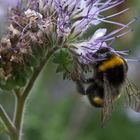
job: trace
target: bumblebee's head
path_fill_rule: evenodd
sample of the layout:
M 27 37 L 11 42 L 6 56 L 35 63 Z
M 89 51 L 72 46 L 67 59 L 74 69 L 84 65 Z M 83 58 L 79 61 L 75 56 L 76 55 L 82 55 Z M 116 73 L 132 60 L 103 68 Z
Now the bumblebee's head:
M 93 53 L 93 57 L 97 60 L 98 60 L 98 62 L 109 59 L 111 57 L 113 57 L 111 56 L 115 53 L 111 51 L 110 48 L 103 47 L 105 48 L 100 48 L 94 55 Z

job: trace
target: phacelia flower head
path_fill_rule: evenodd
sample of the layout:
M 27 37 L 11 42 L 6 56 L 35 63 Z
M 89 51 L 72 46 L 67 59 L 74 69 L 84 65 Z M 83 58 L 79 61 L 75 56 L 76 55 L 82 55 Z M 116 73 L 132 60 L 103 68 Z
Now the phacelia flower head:
M 102 47 L 108 47 L 111 51 L 115 51 L 111 46 L 111 42 L 118 37 L 120 37 L 130 31 L 129 25 L 135 21 L 133 20 L 126 24 L 125 24 L 110 20 L 111 18 L 119 15 L 127 11 L 129 9 L 125 9 L 119 12 L 110 15 L 104 16 L 104 12 L 105 12 L 117 6 L 122 4 L 125 0 L 104 0 L 106 1 L 98 0 L 34 0 L 30 0 L 26 3 L 19 2 L 15 7 L 9 9 L 8 14 L 8 26 L 5 35 L 1 38 L 0 49 L 0 68 L 3 74 L 0 79 L 4 77 L 4 82 L 1 82 L 1 86 L 4 86 L 8 81 L 18 81 L 21 77 L 21 70 L 22 72 L 22 81 L 25 81 L 28 76 L 29 71 L 32 72 L 35 66 L 39 64 L 46 56 L 53 49 L 57 49 L 63 50 L 57 57 L 55 61 L 59 66 L 57 71 L 62 71 L 62 69 L 70 73 L 71 71 L 69 66 L 75 57 L 78 62 L 82 64 L 87 65 L 94 63 L 98 59 L 94 57 L 97 51 Z M 97 25 L 103 22 L 116 25 L 117 25 L 118 29 L 107 34 L 107 28 L 101 28 L 97 29 Z M 97 30 L 95 32 L 88 40 L 83 40 L 82 37 L 90 27 L 95 27 L 95 25 Z M 119 33 L 124 30 L 128 30 L 123 33 Z M 26 83 L 24 82 L 19 84 L 23 85 Z M 119 53 L 125 53 L 124 51 Z M 60 51 L 56 52 L 59 53 Z
M 132 29 L 129 29 L 129 25 L 133 23 L 136 19 L 135 19 L 131 21 L 123 27 L 120 28 L 113 31 L 108 34 L 105 33 L 107 33 L 107 29 L 105 28 L 99 28 L 93 35 L 89 40 L 78 43 L 73 44 L 75 47 L 71 50 L 77 55 L 78 61 L 82 64 L 83 64 L 87 65 L 96 63 L 96 61 L 101 61 L 102 59 L 101 57 L 99 58 L 96 57 L 96 53 L 99 49 L 104 48 L 108 48 L 110 51 L 115 52 L 121 55 L 127 55 L 126 51 L 117 51 L 113 48 L 111 46 L 113 42 L 115 39 L 120 37 L 132 31 Z M 119 33 L 123 30 L 127 28 L 128 30 L 122 33 Z M 109 42 L 111 43 L 108 43 Z

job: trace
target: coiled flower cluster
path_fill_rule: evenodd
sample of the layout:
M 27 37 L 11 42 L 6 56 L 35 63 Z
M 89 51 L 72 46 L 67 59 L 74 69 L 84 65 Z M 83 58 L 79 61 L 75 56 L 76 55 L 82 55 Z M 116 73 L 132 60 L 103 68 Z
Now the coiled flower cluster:
M 129 9 L 125 9 L 117 13 L 111 14 L 113 15 L 104 16 L 103 13 L 117 6 L 122 4 L 126 0 L 104 0 L 106 1 L 98 0 L 34 0 L 30 0 L 26 3 L 18 3 L 16 7 L 9 9 L 8 16 L 8 24 L 7 29 L 0 42 L 0 87 L 4 89 L 10 89 L 22 87 L 25 85 L 28 79 L 33 72 L 35 67 L 38 66 L 53 49 L 57 50 L 54 56 L 53 62 L 58 65 L 57 72 L 63 72 L 64 78 L 69 77 L 74 69 L 75 61 L 74 63 L 75 57 L 80 64 L 88 65 L 97 61 L 94 55 L 100 47 L 108 47 L 112 51 L 116 51 L 110 47 L 111 42 L 117 38 L 131 31 L 131 29 L 129 29 L 129 25 L 133 23 L 135 19 L 126 24 L 121 23 L 109 20 L 111 18 L 119 15 L 127 11 Z M 103 22 L 117 25 L 119 28 L 107 34 L 107 28 L 101 28 L 97 29 L 93 35 L 87 40 L 83 40 L 82 36 L 86 33 L 89 28 L 94 27 L 98 25 Z M 128 30 L 120 34 L 120 32 L 126 29 Z M 126 54 L 122 51 L 121 53 Z

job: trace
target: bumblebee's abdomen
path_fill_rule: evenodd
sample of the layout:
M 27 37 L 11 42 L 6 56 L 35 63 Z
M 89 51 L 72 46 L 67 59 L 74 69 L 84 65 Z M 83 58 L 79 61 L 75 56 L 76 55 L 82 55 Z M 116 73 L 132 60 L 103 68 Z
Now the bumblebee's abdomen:
M 97 107 L 103 107 L 104 105 L 104 97 L 100 97 L 100 93 L 97 94 L 99 95 L 93 95 L 95 94 L 88 95 L 88 98 L 91 105 Z M 112 95 L 112 100 L 113 102 L 119 98 L 120 96 L 120 94 L 118 94 L 113 96 Z
M 112 85 L 117 87 L 121 85 L 124 81 L 126 76 L 125 73 L 123 65 L 119 65 L 121 66 L 117 66 L 111 69 L 108 69 L 106 72 L 106 77 L 110 84 L 112 84 Z
M 104 103 L 104 99 L 99 96 L 96 96 L 88 95 L 88 98 L 91 105 L 97 107 L 103 107 Z
M 104 95 L 104 90 L 102 86 L 101 88 L 98 84 L 94 83 L 95 84 L 92 84 L 87 88 L 86 93 L 88 97 L 90 104 L 96 107 L 103 107 L 104 101 L 103 97 L 104 99 L 103 95 L 104 97 L 103 93 Z

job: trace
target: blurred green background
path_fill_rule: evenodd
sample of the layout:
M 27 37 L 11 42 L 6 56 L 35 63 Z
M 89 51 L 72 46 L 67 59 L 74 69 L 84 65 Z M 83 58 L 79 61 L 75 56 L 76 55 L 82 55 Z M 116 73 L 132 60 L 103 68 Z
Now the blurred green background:
M 52 64 L 48 64 L 43 70 L 37 80 L 27 103 L 25 111 L 24 121 L 23 140 L 113 140 L 125 140 L 140 140 L 140 114 L 136 113 L 129 109 L 124 106 L 125 99 L 122 99 L 115 104 L 115 111 L 114 111 L 111 119 L 105 128 L 101 128 L 100 110 L 89 106 L 84 103 L 81 99 L 80 95 L 76 93 L 75 85 L 72 81 L 62 80 L 62 75 L 55 73 L 56 66 Z M 121 15 L 115 19 L 125 23 L 136 16 L 138 18 L 137 22 L 133 26 L 134 32 L 130 33 L 122 38 L 117 40 L 113 43 L 113 47 L 119 50 L 124 50 L 129 49 L 132 51 L 129 58 L 140 58 L 140 0 L 128 0 L 125 4 L 116 8 L 115 11 L 118 11 L 126 7 L 130 7 L 130 11 L 126 14 Z M 4 94 L 1 90 L 0 95 L 0 102 L 6 109 L 6 110 L 11 117 L 13 113 L 14 101 L 14 97 L 11 93 L 5 92 Z M 140 81 L 140 64 L 135 63 L 129 63 L 129 77 L 140 89 L 139 79 Z M 1 21 L 0 32 L 5 27 L 1 25 L 4 20 L 2 20 L 4 13 L 0 12 L 0 23 Z M 106 27 L 110 29 L 108 30 L 114 29 L 114 26 L 107 24 L 102 24 L 101 27 Z M 0 140 L 7 140 L 6 134 L 0 133 Z M 0 9 L 4 8 L 2 2 L 0 4 Z

